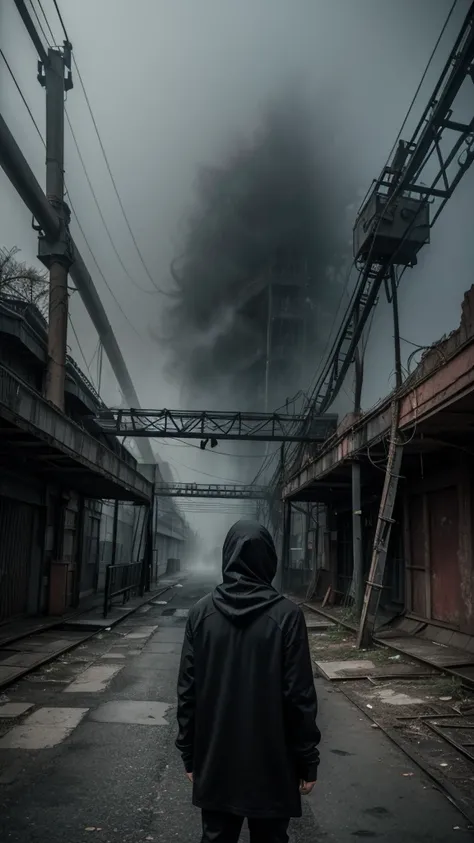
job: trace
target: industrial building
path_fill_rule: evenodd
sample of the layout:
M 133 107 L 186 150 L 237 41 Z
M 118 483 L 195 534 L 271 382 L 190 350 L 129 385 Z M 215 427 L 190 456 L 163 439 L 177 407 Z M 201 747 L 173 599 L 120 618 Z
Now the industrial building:
M 427 642 L 436 641 L 474 654 L 474 570 L 473 557 L 474 535 L 473 499 L 474 453 L 472 446 L 474 419 L 474 286 L 464 296 L 459 328 L 423 353 L 419 364 L 405 381 L 397 396 L 400 402 L 399 430 L 403 443 L 403 453 L 383 586 L 380 592 L 379 621 L 397 618 L 396 625 L 400 632 L 417 630 Z M 316 590 L 329 606 L 350 608 L 353 603 L 353 518 L 360 516 L 364 583 L 368 577 L 387 457 L 392 405 L 395 395 L 391 393 L 371 411 L 358 415 L 350 414 L 341 421 L 335 435 L 326 442 L 320 453 L 310 458 L 285 482 L 284 499 L 293 504 L 309 501 L 324 508 L 326 521 L 316 559 Z M 351 475 L 354 461 L 361 467 L 361 511 L 354 514 L 351 495 Z
M 103 433 L 92 419 L 104 406 L 94 388 L 72 358 L 67 358 L 64 414 L 45 399 L 42 394 L 47 355 L 47 324 L 37 308 L 27 302 L 3 297 L 0 301 L 0 457 L 2 468 L 0 480 L 0 624 L 27 615 L 64 614 L 103 588 L 106 564 L 138 561 L 144 554 L 145 511 L 154 499 L 153 487 L 158 466 L 141 466 L 117 438 Z M 153 578 L 165 569 L 168 556 L 179 557 L 186 535 L 186 525 L 171 500 L 155 506 L 153 522 Z M 113 534 L 114 500 L 119 502 L 115 540 Z

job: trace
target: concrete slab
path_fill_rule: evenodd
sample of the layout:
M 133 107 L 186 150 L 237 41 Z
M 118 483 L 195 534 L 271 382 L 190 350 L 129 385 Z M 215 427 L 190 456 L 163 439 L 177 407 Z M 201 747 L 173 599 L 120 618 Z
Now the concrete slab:
M 123 669 L 122 665 L 95 665 L 85 670 L 69 685 L 64 689 L 63 693 L 96 693 L 105 690 L 107 685 L 115 675 Z
M 143 614 L 148 613 L 151 609 L 152 608 L 151 605 L 144 605 L 146 606 L 142 606 L 138 611 L 138 614 Z
M 169 643 L 170 642 L 182 642 L 184 638 L 185 633 L 184 628 L 168 627 L 160 627 L 158 632 L 154 635 L 150 643 L 159 642 Z
M 118 660 L 125 659 L 125 654 L 123 653 L 118 653 L 114 652 L 116 653 L 107 653 L 101 656 L 102 659 L 107 660 Z
M 425 667 L 421 664 L 414 664 L 392 663 L 393 664 L 377 667 L 370 675 L 374 678 L 419 678 L 430 677 L 439 675 L 439 671 L 433 668 Z
M 14 727 L 4 736 L 0 740 L 0 749 L 19 749 L 34 750 L 52 748 L 60 743 L 76 728 L 88 711 L 88 708 L 64 708 L 42 708 L 28 717 L 23 724 Z
M 22 674 L 24 669 L 19 667 L 8 666 L 6 667 L 0 666 L 0 684 L 6 683 L 14 680 L 18 676 Z
M 163 642 L 151 642 L 144 647 L 143 653 L 162 654 L 174 654 L 180 656 L 181 650 L 181 642 L 171 642 L 167 643 Z
M 331 681 L 352 678 L 364 677 L 371 673 L 375 667 L 374 663 L 369 660 L 347 660 L 343 661 L 317 661 L 315 664 L 319 672 L 327 679 Z
M 105 629 L 109 627 L 112 619 L 110 617 L 105 619 L 100 617 L 95 617 L 93 618 L 78 618 L 66 623 L 66 627 L 70 623 L 74 628 L 79 627 L 80 629 L 84 629 L 85 633 L 88 631 L 92 631 L 96 629 Z
M 148 651 L 148 652 L 142 654 L 134 660 L 132 667 L 135 670 L 145 670 L 149 669 L 154 670 L 172 670 L 176 672 L 179 666 L 180 658 L 179 652 L 175 654 L 162 654 Z
M 21 652 L 13 653 L 9 651 L 0 651 L 0 666 L 10 666 L 22 668 L 26 668 L 33 667 L 41 662 L 45 658 L 45 654 L 36 652 L 33 653 L 29 652 Z
M 6 646 L 5 650 L 20 652 L 41 652 L 47 654 L 56 652 L 66 648 L 71 644 L 71 640 L 66 638 L 57 638 L 49 639 L 45 636 L 35 636 L 31 638 L 24 639 L 18 642 L 15 642 Z
M 0 705 L 0 719 L 16 718 L 21 716 L 29 710 L 34 707 L 34 703 L 11 702 Z
M 418 638 L 405 636 L 400 638 L 393 637 L 387 638 L 386 642 L 390 647 L 394 647 L 405 654 L 429 663 L 438 667 L 456 667 L 474 665 L 474 654 L 430 641 L 425 640 Z
M 150 637 L 158 628 L 157 626 L 144 626 L 140 627 L 137 627 L 134 631 L 127 634 L 126 637 L 127 639 L 136 640 Z
M 156 701 L 111 701 L 102 705 L 91 714 L 91 719 L 99 722 L 138 725 L 156 726 L 169 725 L 168 721 L 164 718 L 166 713 L 172 706 L 169 704 Z

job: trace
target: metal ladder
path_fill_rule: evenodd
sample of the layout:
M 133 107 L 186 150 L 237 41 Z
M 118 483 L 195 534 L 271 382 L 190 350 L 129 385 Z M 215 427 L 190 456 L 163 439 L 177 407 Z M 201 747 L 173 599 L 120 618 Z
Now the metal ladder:
M 398 434 L 399 401 L 395 400 L 392 404 L 392 417 L 390 433 L 390 443 L 383 488 L 376 527 L 369 575 L 367 581 L 363 607 L 357 639 L 357 647 L 366 648 L 370 642 L 374 629 L 381 592 L 383 587 L 386 561 L 393 521 L 393 513 L 397 492 L 403 454 L 403 442 Z

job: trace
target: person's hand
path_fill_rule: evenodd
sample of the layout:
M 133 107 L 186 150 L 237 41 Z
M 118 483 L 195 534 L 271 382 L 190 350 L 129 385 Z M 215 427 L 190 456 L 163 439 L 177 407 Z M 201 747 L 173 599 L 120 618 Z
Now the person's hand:
M 192 772 L 190 773 L 186 773 L 186 775 L 188 779 L 192 784 L 194 780 L 193 778 L 193 774 Z
M 316 783 L 317 782 L 307 782 L 303 780 L 300 780 L 300 786 L 299 790 L 301 795 L 309 795 L 313 789 Z

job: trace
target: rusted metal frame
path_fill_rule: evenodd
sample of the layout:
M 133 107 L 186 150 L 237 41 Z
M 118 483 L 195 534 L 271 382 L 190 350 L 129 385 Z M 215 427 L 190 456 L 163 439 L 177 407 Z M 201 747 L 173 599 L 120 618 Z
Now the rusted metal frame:
M 459 628 L 457 625 L 449 623 L 435 619 L 429 619 L 420 615 L 410 610 L 406 612 L 405 617 L 422 623 L 425 627 L 429 625 L 438 627 L 450 631 L 454 634 L 455 632 L 459 632 Z M 420 569 L 420 571 L 425 569 Z
M 368 414 L 361 420 L 357 422 L 338 439 L 323 455 L 319 455 L 292 476 L 289 482 L 293 481 L 301 475 L 308 472 L 318 461 L 330 455 L 331 451 L 335 454 L 333 464 L 314 477 L 312 476 L 305 480 L 305 485 L 311 485 L 314 479 L 326 476 L 345 461 L 345 457 L 341 459 L 336 454 L 342 447 L 344 442 L 351 436 L 367 428 L 369 424 L 378 418 L 382 419 L 387 412 L 389 398 L 385 403 Z M 422 386 L 439 372 L 442 367 L 460 355 L 474 343 L 470 337 L 466 342 L 459 346 L 447 361 L 443 361 L 436 369 L 428 373 L 409 388 L 399 393 L 402 404 L 405 399 L 415 395 Z M 455 395 L 450 397 L 440 405 L 421 413 L 422 419 L 418 418 L 418 424 L 431 418 L 465 396 L 472 393 L 474 385 L 471 383 Z M 408 420 L 401 418 L 401 430 L 407 430 L 413 426 L 414 420 L 410 418 Z M 370 444 L 386 436 L 387 426 L 370 440 Z M 356 448 L 347 455 L 353 457 L 361 450 Z M 438 395 L 441 396 L 445 390 L 441 390 Z M 292 488 L 291 493 L 296 491 Z
M 458 751 L 471 761 L 474 762 L 474 754 L 470 753 L 464 746 L 456 741 L 448 735 L 443 732 L 437 725 L 432 723 L 428 721 L 425 721 L 427 726 L 440 737 L 446 741 Z

